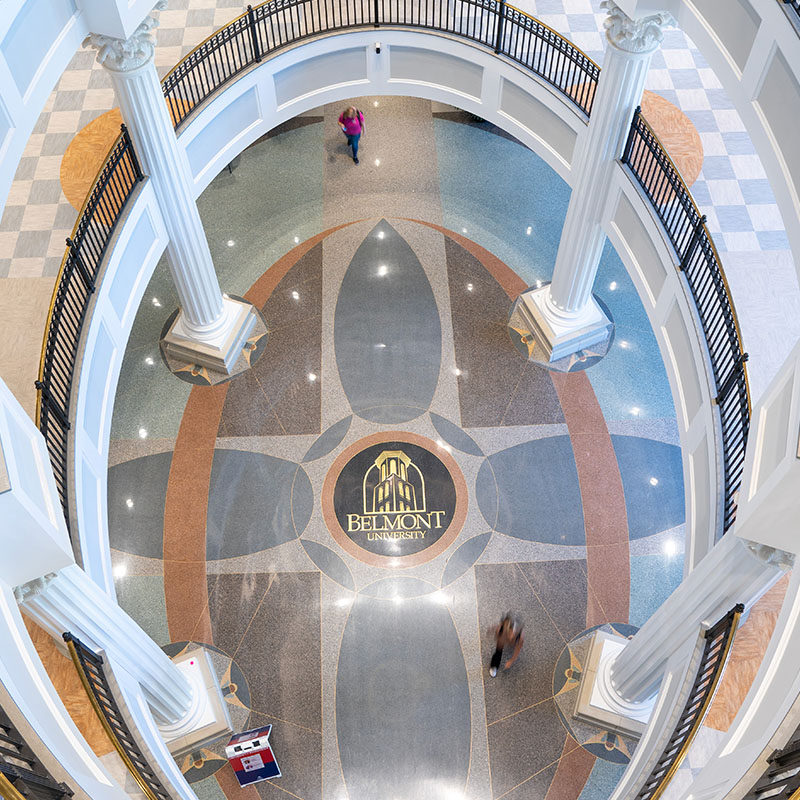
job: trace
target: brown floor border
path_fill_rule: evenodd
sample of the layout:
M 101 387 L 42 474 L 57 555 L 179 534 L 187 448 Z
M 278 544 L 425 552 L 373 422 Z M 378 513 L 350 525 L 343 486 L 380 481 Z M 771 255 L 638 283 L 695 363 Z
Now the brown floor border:
M 551 373 L 568 428 L 577 470 L 584 516 L 588 589 L 586 627 L 590 627 L 608 622 L 627 622 L 629 618 L 630 584 L 630 558 L 628 525 L 623 485 L 613 444 L 593 388 L 584 370 L 573 373 Z
M 168 481 L 164 514 L 164 587 L 168 628 L 171 641 L 196 641 L 213 644 L 206 570 L 206 520 L 210 478 L 216 439 L 229 382 L 211 387 L 197 386 L 192 389 L 182 418 L 175 444 Z M 278 260 L 253 285 L 244 297 L 260 309 L 275 288 L 295 263 L 327 236 L 355 222 L 331 228 L 312 237 L 294 248 Z
M 597 758 L 584 748 L 571 736 L 567 735 L 562 753 L 555 774 L 546 794 L 545 800 L 559 800 L 563 798 L 578 798 L 586 784 Z
M 587 600 L 587 627 L 609 622 L 627 622 L 629 618 L 630 584 L 630 558 L 627 517 L 623 487 L 616 456 L 606 423 L 592 386 L 585 372 L 563 373 L 549 371 L 561 404 L 573 448 L 582 500 L 586 535 L 588 595 Z M 471 253 L 493 277 L 513 301 L 527 287 L 525 282 L 506 264 L 486 249 L 463 236 L 440 225 L 410 218 L 403 218 L 439 231 Z

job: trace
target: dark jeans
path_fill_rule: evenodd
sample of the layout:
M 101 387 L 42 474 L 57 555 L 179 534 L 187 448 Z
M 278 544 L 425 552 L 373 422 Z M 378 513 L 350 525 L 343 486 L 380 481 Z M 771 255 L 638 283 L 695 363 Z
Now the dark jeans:
M 357 157 L 360 135 L 362 134 L 345 134 L 349 146 L 352 147 L 353 157 L 355 158 Z
M 502 658 L 503 648 L 497 648 L 492 656 L 490 664 L 491 667 L 497 669 L 499 668 Z

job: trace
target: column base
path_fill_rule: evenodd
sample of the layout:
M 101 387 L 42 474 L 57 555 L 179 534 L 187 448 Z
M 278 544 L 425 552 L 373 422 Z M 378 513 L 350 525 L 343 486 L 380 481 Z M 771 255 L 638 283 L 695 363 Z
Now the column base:
M 629 703 L 621 698 L 613 688 L 610 678 L 610 668 L 617 655 L 627 645 L 627 640 L 615 635 L 597 630 L 592 640 L 580 685 L 573 715 L 577 718 L 613 731 L 637 738 L 641 737 L 650 718 L 655 702 L 656 696 L 642 703 Z
M 172 660 L 192 685 L 194 702 L 192 707 L 184 719 L 170 726 L 159 726 L 159 730 L 171 754 L 177 758 L 199 749 L 207 744 L 231 733 L 232 727 L 227 706 L 223 697 L 208 653 L 201 647 L 176 657 Z
M 256 322 L 256 312 L 251 304 L 225 296 L 223 301 L 224 312 L 227 318 L 226 323 L 213 337 L 207 340 L 199 341 L 185 323 L 182 309 L 161 341 L 168 355 L 187 362 L 196 364 L 224 374 L 230 374 L 233 366 L 238 358 L 250 333 Z
M 556 316 L 548 303 L 549 285 L 538 289 L 527 290 L 520 295 L 520 309 L 525 320 L 529 324 L 531 333 L 546 354 L 549 361 L 555 361 L 603 341 L 609 336 L 611 322 L 592 296 L 580 314 Z

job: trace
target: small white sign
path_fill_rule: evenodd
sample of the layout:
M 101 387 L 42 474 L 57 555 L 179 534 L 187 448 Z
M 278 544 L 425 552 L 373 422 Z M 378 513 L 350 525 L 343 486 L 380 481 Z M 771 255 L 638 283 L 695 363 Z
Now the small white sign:
M 264 765 L 264 763 L 261 755 L 257 753 L 250 756 L 246 756 L 242 757 L 241 762 L 245 772 L 247 772 L 261 769 Z

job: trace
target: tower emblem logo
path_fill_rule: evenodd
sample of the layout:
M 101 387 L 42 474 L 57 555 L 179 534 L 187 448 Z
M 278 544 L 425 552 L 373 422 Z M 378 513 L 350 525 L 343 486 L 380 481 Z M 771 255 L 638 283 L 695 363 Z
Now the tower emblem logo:
M 402 450 L 385 450 L 378 457 L 374 463 L 365 473 L 363 485 L 364 514 L 375 513 L 395 513 L 403 511 L 418 512 L 425 512 L 426 508 L 424 478 L 419 469 Z M 376 474 L 372 478 L 377 477 L 378 483 L 369 492 L 368 485 L 374 470 Z M 419 478 L 416 486 L 410 480 L 408 473 L 412 471 Z M 371 496 L 371 502 L 367 501 Z
M 421 470 L 402 449 L 392 450 L 383 450 L 365 472 L 362 487 L 363 513 L 347 513 L 347 534 L 358 532 L 364 532 L 368 541 L 407 539 L 425 539 L 426 535 L 441 529 L 446 510 L 427 510 L 426 505 L 425 479 Z
M 435 445 L 423 437 L 398 431 L 396 440 L 369 442 L 381 437 L 371 437 L 348 448 L 337 460 L 328 475 L 323 492 L 323 513 L 330 531 L 343 547 L 365 561 L 385 564 L 385 559 L 391 559 L 391 566 L 407 565 L 403 560 L 436 547 L 414 562 L 427 561 L 455 538 L 465 515 L 466 496 L 460 506 L 453 471 L 463 485 L 463 479 L 451 456 L 445 452 L 434 453 Z M 377 558 L 365 558 L 364 551 L 374 554 Z

